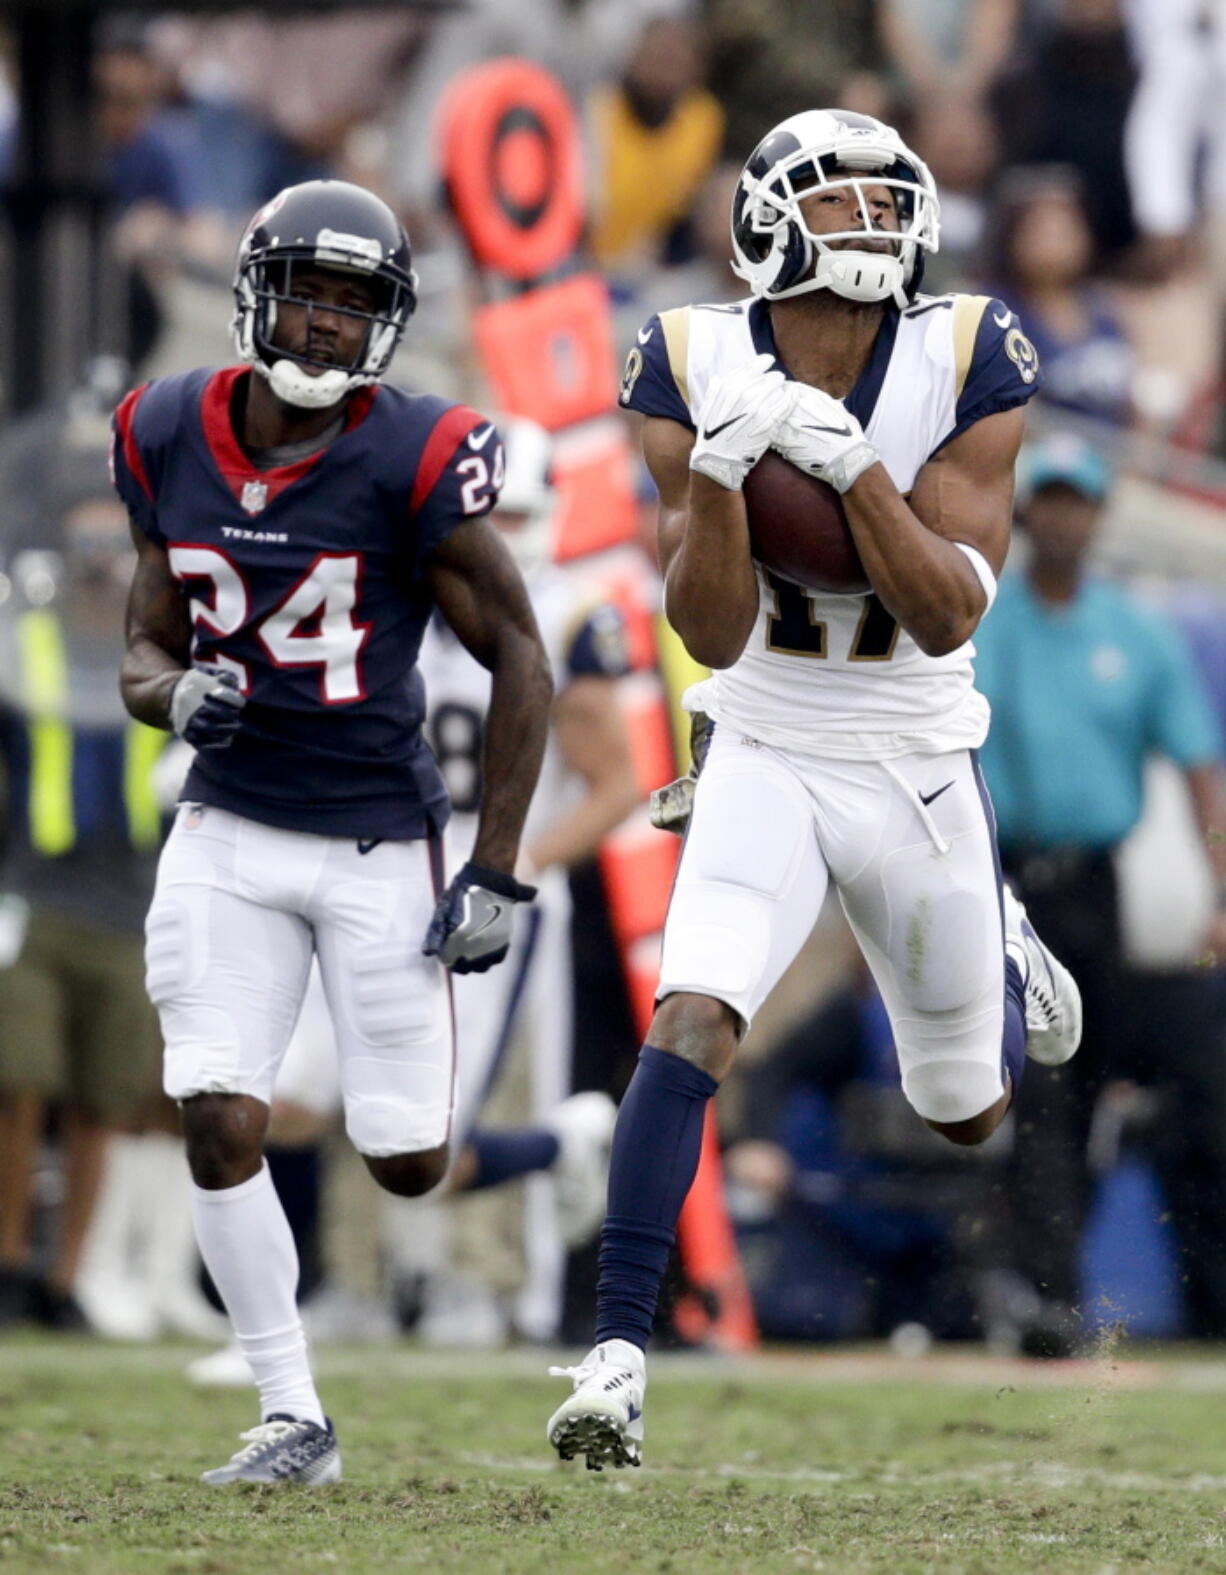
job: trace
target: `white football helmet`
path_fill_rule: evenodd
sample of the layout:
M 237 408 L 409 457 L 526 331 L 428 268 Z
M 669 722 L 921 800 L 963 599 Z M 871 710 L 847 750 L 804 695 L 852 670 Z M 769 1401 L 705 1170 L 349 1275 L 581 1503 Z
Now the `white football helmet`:
M 901 308 L 913 299 L 921 280 L 925 254 L 939 249 L 939 202 L 931 172 L 892 129 L 874 118 L 841 110 L 807 110 L 777 125 L 752 153 L 741 174 L 732 207 L 733 270 L 764 300 L 778 300 L 826 288 L 854 302 L 892 300 Z M 800 206 L 801 197 L 827 187 L 849 188 L 860 204 L 861 226 L 818 236 L 806 224 Z M 894 192 L 900 224 L 898 232 L 874 229 L 865 195 L 866 186 L 886 186 Z M 891 253 L 830 245 L 863 238 L 866 231 L 895 243 Z

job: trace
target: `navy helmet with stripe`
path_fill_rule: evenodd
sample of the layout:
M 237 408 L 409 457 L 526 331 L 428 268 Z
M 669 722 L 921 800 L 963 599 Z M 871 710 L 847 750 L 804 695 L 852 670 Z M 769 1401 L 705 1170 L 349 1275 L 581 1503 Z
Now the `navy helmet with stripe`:
M 240 241 L 234 281 L 236 312 L 232 327 L 239 356 L 256 370 L 287 403 L 304 408 L 324 408 L 356 388 L 373 384 L 383 377 L 416 304 L 417 277 L 413 269 L 410 244 L 404 227 L 386 202 L 360 186 L 337 180 L 314 180 L 286 188 L 257 212 Z M 370 312 L 350 307 L 334 309 L 366 320 L 366 332 L 352 363 L 342 367 L 273 344 L 279 304 L 294 300 L 295 266 L 348 274 L 371 284 L 376 298 Z

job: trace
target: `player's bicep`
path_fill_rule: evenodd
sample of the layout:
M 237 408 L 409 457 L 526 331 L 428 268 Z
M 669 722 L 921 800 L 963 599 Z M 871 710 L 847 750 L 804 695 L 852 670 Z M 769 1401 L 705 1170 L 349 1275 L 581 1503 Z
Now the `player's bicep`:
M 1015 467 L 1023 435 L 1024 415 L 1020 407 L 986 416 L 952 441 L 922 468 L 909 497 L 910 507 L 924 525 L 947 540 L 962 542 L 980 551 L 996 575 L 1001 572 L 1007 552 L 1012 515 Z
M 519 635 L 539 644 L 539 634 L 523 579 L 497 529 L 484 517 L 457 525 L 426 558 L 425 573 L 435 605 L 467 650 L 488 670 L 496 665 L 501 641 L 506 634 Z
M 127 645 L 130 650 L 142 640 L 150 642 L 186 665 L 190 658 L 191 624 L 187 601 L 181 585 L 172 574 L 166 549 L 150 539 L 134 519 L 131 528 L 131 536 L 137 552 L 137 562 L 128 598 L 125 623 Z
M 687 522 L 690 472 L 689 459 L 694 440 L 694 434 L 674 420 L 660 417 L 646 417 L 642 427 L 642 446 L 645 460 L 659 495 L 658 553 L 661 572 L 666 572 L 681 543 Z

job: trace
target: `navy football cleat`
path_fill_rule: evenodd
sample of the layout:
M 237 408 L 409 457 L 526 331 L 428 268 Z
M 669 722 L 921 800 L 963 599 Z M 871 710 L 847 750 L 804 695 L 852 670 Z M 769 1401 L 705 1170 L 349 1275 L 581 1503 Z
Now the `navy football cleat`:
M 225 1466 L 203 1473 L 201 1481 L 215 1485 L 243 1482 L 270 1483 L 295 1482 L 311 1487 L 341 1480 L 342 1474 L 340 1453 L 335 1433 L 330 1420 L 324 1428 L 313 1422 L 274 1414 L 258 1426 L 241 1434 L 246 1446 L 235 1453 Z

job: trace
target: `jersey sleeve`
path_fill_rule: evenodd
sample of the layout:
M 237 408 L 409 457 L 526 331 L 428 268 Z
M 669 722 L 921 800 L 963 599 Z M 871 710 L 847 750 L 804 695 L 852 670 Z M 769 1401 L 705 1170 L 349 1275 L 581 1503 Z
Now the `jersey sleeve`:
M 583 677 L 615 679 L 626 676 L 631 670 L 628 636 L 624 618 L 613 604 L 601 603 L 584 609 L 574 627 L 565 653 L 566 673 L 568 681 Z
M 501 439 L 493 423 L 466 405 L 452 405 L 439 417 L 426 440 L 416 469 L 410 501 L 410 512 L 415 528 L 418 566 L 462 523 L 488 514 L 495 505 L 503 483 L 505 463 Z
M 1038 354 L 1015 313 L 999 299 L 962 295 L 955 303 L 954 337 L 958 379 L 954 426 L 943 442 L 942 447 L 985 417 L 1023 405 L 1039 391 L 1043 381 Z
M 682 362 L 688 337 L 677 322 L 663 323 L 662 315 L 674 321 L 689 310 L 654 315 L 638 333 L 636 343 L 629 352 L 620 385 L 619 404 L 649 416 L 664 417 L 675 421 L 692 431 L 697 430 L 688 405 L 682 393 L 687 370 Z
M 158 523 L 155 492 L 151 482 L 146 457 L 141 448 L 138 418 L 141 404 L 149 385 L 143 385 L 126 396 L 113 414 L 110 450 L 110 467 L 113 484 L 138 528 L 156 544 L 165 545 L 165 537 Z

